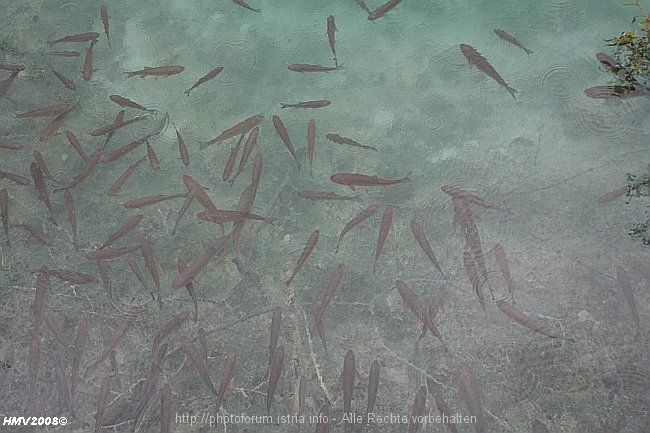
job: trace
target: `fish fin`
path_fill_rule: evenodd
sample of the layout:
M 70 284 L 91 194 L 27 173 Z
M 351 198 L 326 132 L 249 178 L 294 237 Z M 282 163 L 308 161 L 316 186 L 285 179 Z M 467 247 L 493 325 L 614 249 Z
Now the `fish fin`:
M 190 95 L 190 93 L 192 89 L 191 88 L 185 91 L 184 92 L 185 96 L 186 94 L 188 98 Z
M 281 103 L 280 102 L 281 107 L 279 108 L 285 108 L 289 107 L 289 104 Z
M 517 90 L 509 86 L 506 86 L 507 91 L 510 93 L 515 100 L 517 99 L 515 95 L 517 92 L 518 94 Z

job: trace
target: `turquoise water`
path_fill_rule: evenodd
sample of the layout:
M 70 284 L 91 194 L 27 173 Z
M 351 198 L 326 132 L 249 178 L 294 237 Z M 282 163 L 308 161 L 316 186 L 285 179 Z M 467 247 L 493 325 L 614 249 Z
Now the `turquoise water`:
M 57 431 L 88 431 L 94 428 L 102 381 L 111 377 L 109 400 L 102 424 L 110 431 L 160 431 L 161 389 L 168 383 L 173 395 L 173 431 L 315 431 L 314 417 L 329 402 L 331 431 L 408 431 L 407 424 L 350 424 L 343 419 L 343 360 L 348 349 L 354 350 L 357 370 L 351 410 L 365 415 L 370 364 L 380 362 L 377 415 L 410 416 L 417 391 L 423 384 L 429 391 L 424 414 L 439 415 L 433 396 L 443 397 L 454 414 L 470 415 L 456 371 L 461 362 L 474 371 L 487 432 L 528 432 L 536 419 L 555 432 L 644 432 L 649 424 L 648 281 L 635 271 L 634 259 L 648 268 L 649 251 L 625 233 L 646 215 L 642 201 L 597 203 L 600 196 L 626 185 L 625 173 L 642 173 L 647 167 L 649 99 L 607 100 L 586 98 L 584 89 L 611 81 L 594 56 L 609 49 L 603 40 L 630 29 L 635 10 L 616 2 L 561 1 L 407 0 L 373 23 L 353 0 L 335 2 L 249 0 L 261 13 L 247 11 L 233 2 L 172 2 L 132 1 L 108 3 L 110 48 L 105 36 L 98 2 L 5 2 L 0 35 L 0 62 L 26 66 L 0 103 L 0 139 L 23 143 L 22 150 L 1 150 L 0 169 L 30 178 L 28 187 L 1 180 L 8 193 L 11 246 L 0 245 L 1 284 L 0 353 L 4 360 L 0 406 L 1 416 L 66 416 L 70 423 Z M 140 197 L 187 192 L 182 175 L 196 178 L 219 209 L 233 210 L 251 179 L 252 159 L 260 153 L 264 167 L 252 211 L 274 221 L 245 223 L 238 252 L 230 245 L 193 279 L 198 299 L 198 321 L 186 289 L 170 289 L 178 274 L 177 258 L 193 264 L 221 237 L 221 228 L 195 217 L 204 208 L 195 201 L 173 235 L 183 197 L 140 209 L 126 209 L 120 204 Z M 507 299 L 506 282 L 491 250 L 502 244 L 514 282 L 516 307 L 562 339 L 549 339 L 507 318 L 485 289 L 486 314 L 481 308 L 463 266 L 466 238 L 454 220 L 452 198 L 440 189 L 447 184 L 462 189 L 511 212 L 472 207 L 495 299 Z M 69 184 L 85 165 L 63 133 L 72 130 L 89 156 L 105 141 L 88 133 L 112 122 L 120 108 L 108 99 L 117 93 L 155 112 L 126 109 L 125 119 L 147 117 L 117 131 L 105 148 L 105 154 L 166 126 L 149 140 L 162 166 L 157 173 L 144 161 L 116 196 L 106 197 L 106 190 L 125 169 L 147 154 L 144 145 L 116 162 L 101 165 L 71 191 L 75 203 L 80 249 L 74 249 L 62 192 L 52 190 Z M 42 265 L 100 276 L 97 265 L 85 258 L 132 216 L 144 215 L 138 227 L 115 244 L 119 247 L 150 241 L 161 271 L 160 294 L 139 252 L 129 255 L 138 264 L 148 289 L 144 290 L 123 256 L 107 262 L 111 291 L 101 282 L 79 285 L 52 278 L 45 304 L 68 344 L 58 341 L 45 323 L 34 333 L 37 274 Z M 222 414 L 266 415 L 270 317 L 277 306 L 283 308 L 279 342 L 284 348 L 283 371 L 270 408 L 275 424 L 254 420 L 209 427 L 202 414 L 216 416 L 215 399 L 184 351 L 180 339 L 186 335 L 198 349 L 217 388 L 228 351 L 238 351 L 234 377 L 222 405 Z M 231 184 L 222 181 L 223 168 L 239 136 L 201 150 L 201 145 L 239 122 L 263 114 L 258 141 L 244 172 Z M 394 288 L 397 278 L 419 295 L 426 309 L 440 286 L 445 285 L 444 307 L 434 319 L 449 352 L 430 334 L 418 341 L 422 327 Z M 137 425 L 135 421 L 153 359 L 152 345 L 159 328 L 186 309 L 192 316 L 170 335 L 157 386 Z M 52 118 L 23 119 L 15 114 L 62 102 L 75 106 L 59 133 L 42 143 L 37 139 Z M 47 181 L 57 226 L 52 224 L 29 175 L 33 149 L 39 150 L 57 183 Z M 342 282 L 324 316 L 327 351 L 321 345 L 310 310 L 322 297 L 335 266 L 344 264 Z M 411 183 L 352 191 L 330 181 L 331 174 L 356 172 L 392 180 L 409 176 Z M 473 46 L 517 92 L 515 100 L 495 81 L 469 65 L 458 45 Z M 335 16 L 338 71 L 302 74 L 288 70 L 290 64 L 334 65 L 326 32 L 328 15 Z M 111 342 L 132 305 L 142 310 L 115 347 L 116 370 L 108 358 L 86 374 L 104 352 L 103 325 Z M 101 34 L 93 50 L 92 80 L 81 79 L 88 42 L 48 45 L 47 41 L 91 31 Z M 72 380 L 77 330 L 85 316 L 89 322 L 88 337 L 71 404 L 64 398 Z M 446 275 L 433 268 L 411 234 L 410 219 L 418 221 Z M 638 330 L 617 281 L 616 266 L 622 266 L 630 277 L 639 317 Z M 127 78 L 124 72 L 169 65 L 184 66 L 184 72 L 170 77 Z M 380 223 L 387 205 L 395 206 L 390 233 L 372 272 Z M 313 253 L 288 287 L 286 283 L 312 231 L 321 232 Z M 339 235 L 347 223 L 369 205 L 379 205 L 373 216 L 349 232 L 335 255 Z M 357 197 L 352 201 L 308 201 L 296 194 L 309 189 Z M 270 119 L 280 116 L 296 149 L 299 165 L 285 148 Z M 59 243 L 47 247 L 13 224 L 30 224 L 55 237 Z M 278 414 L 296 414 L 301 376 L 306 379 L 302 423 L 277 419 Z M 308 120 L 317 124 L 312 178 L 306 151 Z M 331 132 L 377 148 L 377 152 L 336 144 L 325 138 Z M 332 101 L 321 109 L 280 108 L 280 104 L 316 100 Z M 504 29 L 534 53 L 530 54 L 498 38 L 492 29 Z M 181 164 L 175 126 L 190 150 L 190 166 Z M 182 92 L 219 65 L 224 71 L 186 95 Z M 65 88 L 51 73 L 51 68 L 75 81 L 76 91 Z M 77 50 L 80 57 L 43 56 L 43 52 Z M 40 341 L 40 363 L 30 356 L 30 342 Z M 448 431 L 439 422 L 431 421 L 421 431 Z M 475 431 L 473 425 L 462 425 L 459 432 Z M 184 414 L 199 417 L 191 426 Z M 381 4 L 367 1 L 372 11 Z

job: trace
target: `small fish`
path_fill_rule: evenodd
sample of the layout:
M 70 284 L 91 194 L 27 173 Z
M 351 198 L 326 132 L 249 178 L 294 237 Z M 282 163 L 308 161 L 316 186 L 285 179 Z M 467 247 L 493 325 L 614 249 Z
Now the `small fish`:
M 331 102 L 327 100 L 315 100 L 311 101 L 307 101 L 291 104 L 285 103 L 281 103 L 281 108 L 311 108 L 313 109 L 317 108 L 321 108 L 329 106 Z
M 333 270 L 327 285 L 325 289 L 323 298 L 319 305 L 320 313 L 323 316 L 327 308 L 334 298 L 334 296 L 341 284 L 344 268 L 343 264 L 338 264 Z
M 363 10 L 369 14 L 373 13 L 372 12 L 368 7 L 365 2 L 364 0 L 355 0 L 356 4 L 362 8 Z
M 106 347 L 94 364 L 90 366 L 86 373 L 85 377 L 89 377 L 97 368 L 110 354 L 116 347 L 126 333 L 134 324 L 139 318 L 141 310 L 139 306 L 132 306 L 125 314 L 122 323 L 115 333 L 112 339 L 111 344 Z
M 340 233 L 335 252 L 335 254 L 338 252 L 340 244 L 344 236 L 352 229 L 371 217 L 376 211 L 379 207 L 379 205 L 370 205 L 351 220 L 349 221 Z
M 317 244 L 319 237 L 320 233 L 318 229 L 312 232 L 306 244 L 296 265 L 290 277 L 287 279 L 286 284 L 290 285 L 296 275 L 311 255 Z
M 25 69 L 24 65 L 8 64 L 0 64 L 0 70 L 4 70 L 13 73 L 21 72 Z
M 276 307 L 273 312 L 273 314 L 269 332 L 269 358 L 268 362 L 269 366 L 272 362 L 273 356 L 279 340 L 281 321 L 281 307 Z
M 70 184 L 64 187 L 57 188 L 53 190 L 55 192 L 67 190 L 71 189 L 75 187 L 89 176 L 95 169 L 99 165 L 102 154 L 103 149 L 102 147 L 98 147 L 93 154 L 89 157 L 84 166 L 78 175 L 74 178 Z
M 44 203 L 47 208 L 49 212 L 51 222 L 55 225 L 58 225 L 55 220 L 53 214 L 53 208 L 49 196 L 42 171 L 37 162 L 33 161 L 30 165 L 30 171 L 40 200 Z
M 107 125 L 103 127 L 98 128 L 90 132 L 90 136 L 96 136 L 107 135 L 112 133 L 124 127 L 147 118 L 146 116 L 137 116 L 127 120 L 117 121 Z M 151 137 L 147 135 L 145 140 Z
M 134 245 L 125 247 L 117 248 L 108 247 L 87 253 L 85 256 L 86 259 L 90 261 L 103 261 L 113 259 L 128 254 L 141 248 L 141 244 Z
M 500 269 L 501 273 L 505 280 L 508 287 L 511 302 L 515 306 L 514 295 L 514 284 L 509 268 L 509 266 L 505 251 L 500 243 L 497 243 L 493 248 L 495 256 L 496 261 Z
M 112 48 L 109 35 L 109 19 L 107 7 L 103 4 L 100 9 L 100 13 L 105 33 L 109 46 L 112 50 Z
M 514 37 L 503 30 L 498 29 L 494 29 L 495 34 L 500 38 L 505 41 L 520 48 L 526 52 L 526 54 L 532 54 L 533 52 L 525 47 Z
M 122 107 L 127 108 L 131 108 L 143 111 L 150 112 L 155 112 L 155 110 L 151 110 L 131 100 L 126 98 L 119 95 L 110 95 L 109 98 L 111 101 Z
M 327 353 L 326 339 L 323 321 L 323 315 L 322 311 L 318 302 L 314 302 L 311 306 L 311 311 L 314 321 L 315 327 L 323 346 L 324 349 Z
M 92 51 L 94 46 L 97 41 L 98 40 L 94 39 L 87 50 L 83 68 L 82 76 L 85 81 L 89 81 L 92 79 L 93 69 L 93 53 Z
M 145 136 L 132 142 L 122 146 L 110 153 L 105 157 L 101 161 L 102 164 L 107 164 L 115 161 L 120 159 L 126 155 L 130 153 L 140 146 L 148 141 L 149 136 Z
M 443 423 L 445 424 L 451 433 L 459 433 L 455 425 L 451 420 L 451 412 L 447 404 L 444 399 L 440 395 L 436 394 L 434 397 L 435 402 L 439 412 L 442 418 Z
M 630 191 L 630 187 L 626 185 L 613 191 L 607 193 L 602 196 L 598 199 L 598 203 L 606 203 L 612 201 L 621 197 L 625 195 Z
M 375 258 L 373 264 L 373 272 L 377 271 L 376 270 L 376 264 L 379 256 L 383 248 L 384 244 L 386 240 L 391 227 L 394 207 L 392 205 L 388 205 L 386 208 L 381 220 L 379 234 L 377 243 L 376 247 L 376 251 Z
M 335 23 L 335 17 L 331 14 L 327 19 L 327 32 L 328 40 L 333 56 L 333 60 L 338 68 L 338 63 L 335 46 L 335 33 L 337 30 Z
M 224 67 L 220 66 L 215 68 L 202 77 L 190 88 L 183 93 L 185 94 L 189 97 L 191 91 L 197 87 L 211 80 L 221 73 L 223 71 Z
M 329 201 L 334 200 L 359 200 L 359 196 L 343 196 L 335 193 L 316 191 L 298 191 L 297 194 L 299 197 L 310 200 L 325 200 Z
M 73 357 L 71 373 L 71 396 L 74 397 L 75 391 L 75 386 L 76 382 L 84 356 L 84 348 L 86 339 L 88 335 L 89 323 L 89 319 L 88 315 L 84 315 L 84 317 L 78 325 L 74 344 L 75 350 Z
M 355 356 L 353 351 L 350 348 L 346 353 L 344 360 L 342 376 L 343 386 L 343 394 L 344 414 L 351 414 L 351 406 L 353 395 L 355 375 L 356 373 L 355 360 Z
M 372 186 L 380 186 L 385 187 L 397 184 L 409 183 L 412 181 L 408 176 L 400 179 L 381 179 L 376 176 L 372 176 L 356 173 L 337 173 L 330 177 L 331 181 L 338 184 L 347 186 L 354 191 L 357 186 L 369 187 Z
M 119 228 L 116 232 L 109 236 L 108 240 L 99 248 L 104 249 L 111 245 L 135 229 L 140 223 L 144 217 L 143 213 L 132 217 Z
M 186 69 L 182 66 L 163 66 L 159 67 L 146 67 L 141 70 L 129 72 L 123 72 L 130 78 L 136 76 L 143 78 L 147 76 L 161 76 L 165 77 L 181 73 Z
M 69 116 L 73 110 L 70 110 L 63 112 L 54 118 L 46 127 L 39 136 L 39 142 L 43 143 L 48 140 L 52 137 L 57 134 L 58 130 L 62 127 Z
M 60 43 L 77 42 L 86 42 L 95 40 L 99 38 L 99 33 L 95 32 L 88 32 L 74 35 L 66 36 L 62 38 L 52 41 L 48 42 L 50 46 Z
M 8 150 L 20 150 L 20 149 L 24 148 L 24 144 L 20 143 L 14 141 L 0 140 L 0 148 Z
M 192 189 L 189 194 L 186 198 L 181 207 L 177 215 L 172 231 L 172 235 L 175 236 L 178 227 L 182 219 L 189 209 L 192 203 L 196 197 L 197 191 L 196 189 Z
M 185 197 L 189 194 L 186 193 L 179 193 L 179 194 L 147 196 L 128 201 L 122 204 L 123 207 L 130 209 L 136 208 L 140 208 L 160 203 L 161 202 L 177 198 Z
M 82 159 L 85 161 L 88 159 L 78 139 L 74 133 L 70 131 L 66 131 L 66 137 L 72 146 Z
M 59 269 L 48 269 L 46 272 L 50 275 L 60 280 L 79 285 L 98 283 L 99 281 L 98 279 L 91 275 L 75 271 Z
M 141 252 L 144 259 L 145 265 L 147 269 L 148 269 L 160 296 L 160 281 L 161 277 L 160 268 L 157 261 L 151 243 L 145 240 L 141 244 Z
M 178 145 L 182 163 L 185 167 L 189 166 L 189 155 L 187 147 L 183 139 L 175 125 L 176 124 L 173 124 L 177 137 Z
M 148 160 L 151 167 L 157 173 L 160 169 L 160 163 L 158 158 L 149 141 L 146 142 L 147 156 Z
M 167 382 L 164 386 L 161 392 L 161 413 L 160 417 L 161 421 L 161 427 L 160 429 L 161 433 L 170 433 L 173 419 L 173 401 L 171 389 L 170 385 Z
M 296 72 L 304 73 L 307 72 L 311 73 L 324 72 L 330 72 L 338 70 L 343 69 L 343 65 L 338 65 L 334 67 L 330 67 L 318 65 L 310 64 L 292 64 L 288 66 L 289 70 Z
M 384 16 L 388 12 L 395 8 L 402 0 L 390 0 L 385 3 L 369 14 L 367 19 L 370 21 L 376 20 Z
M 313 180 L 313 170 L 312 172 L 313 165 L 313 161 L 315 146 L 315 139 L 316 127 L 314 119 L 310 119 L 308 123 L 307 134 L 307 143 L 308 143 L 307 147 L 308 157 L 310 168 L 310 175 Z
M 184 351 L 190 361 L 210 390 L 217 397 L 218 392 L 199 353 L 195 345 L 191 342 L 187 336 L 183 336 L 181 339 L 181 343 Z
M 8 78 L 1 82 L 0 83 L 0 98 L 6 97 L 12 87 L 19 74 L 19 72 L 13 72 Z
M 559 335 L 546 330 L 539 324 L 512 305 L 504 300 L 498 300 L 497 305 L 500 310 L 509 317 L 524 326 L 534 331 L 551 338 L 566 339 Z
M 380 366 L 378 361 L 374 360 L 371 365 L 369 374 L 368 387 L 368 398 L 367 404 L 366 419 L 368 419 L 368 414 L 373 412 L 378 391 L 379 381 L 379 368 Z
M 466 405 L 471 415 L 476 418 L 475 429 L 476 433 L 487 433 L 482 407 L 480 401 L 480 391 L 473 372 L 464 362 L 459 362 L 456 367 L 456 375 L 459 386 L 459 395 Z
M 25 186 L 30 184 L 30 180 L 27 178 L 23 176 L 13 173 L 7 172 L 0 170 L 0 180 L 6 179 L 11 181 L 18 185 L 20 185 Z
M 421 420 L 424 414 L 426 405 L 427 389 L 425 386 L 421 386 L 416 394 L 414 401 L 409 424 L 408 433 L 416 433 L 420 431 L 421 427 Z
M 80 52 L 76 51 L 57 51 L 55 52 L 51 52 L 42 53 L 40 54 L 50 56 L 65 57 L 78 57 L 80 56 Z
M 252 7 L 249 5 L 243 0 L 233 0 L 234 3 L 248 10 L 255 12 L 261 12 L 261 9 L 257 9 Z
M 266 401 L 267 408 L 267 412 L 269 415 L 273 399 L 282 371 L 283 367 L 284 355 L 284 346 L 278 346 L 275 351 L 273 357 L 270 368 L 269 381 L 267 392 Z
M 26 224 L 15 224 L 14 227 L 20 228 L 29 232 L 32 237 L 38 241 L 43 245 L 49 246 L 53 246 L 57 244 L 57 239 L 51 235 L 46 233 L 40 229 L 32 225 Z
M 223 399 L 232 379 L 234 375 L 237 359 L 237 351 L 233 350 L 233 351 L 228 352 L 221 377 L 218 389 L 218 393 L 215 406 L 218 413 L 220 409 Z
M 238 169 L 233 178 L 232 182 L 242 173 L 249 158 L 253 150 L 257 144 L 257 140 L 259 133 L 259 127 L 254 127 L 251 131 L 246 141 L 242 152 L 242 156 L 239 164 Z
M 625 269 L 621 266 L 617 264 L 616 269 L 617 278 L 619 285 L 619 287 L 624 296 L 629 307 L 635 322 L 638 326 L 640 322 L 636 304 L 629 278 Z
M 206 250 L 200 258 L 194 263 L 186 267 L 184 271 L 180 272 L 178 276 L 174 280 L 172 284 L 172 289 L 177 289 L 185 285 L 190 282 L 203 270 L 216 254 L 220 253 L 223 250 L 230 239 L 230 235 L 225 235 L 215 244 Z
M 102 430 L 102 426 L 109 400 L 110 394 L 111 382 L 112 378 L 108 376 L 102 379 L 102 381 L 98 400 L 97 405 L 97 409 L 95 417 L 95 423 L 94 432 L 98 433 Z
M 200 149 L 204 149 L 210 145 L 219 143 L 228 139 L 234 137 L 247 133 L 253 128 L 259 124 L 264 118 L 265 116 L 257 115 L 248 118 L 225 130 L 220 134 L 216 137 L 208 142 L 202 144 Z
M 461 51 L 468 61 L 471 64 L 477 67 L 482 72 L 494 80 L 508 91 L 515 100 L 517 91 L 517 90 L 509 86 L 488 61 L 477 51 L 469 45 L 465 44 L 460 44 Z
M 283 142 L 285 146 L 288 150 L 295 161 L 299 164 L 297 158 L 296 153 L 293 146 L 291 141 L 288 135 L 288 133 L 281 119 L 277 115 L 273 115 L 272 120 L 274 126 L 278 135 L 279 135 Z
M 361 148 L 364 149 L 377 151 L 377 148 L 368 145 L 364 145 L 357 142 L 349 138 L 338 135 L 338 134 L 329 133 L 325 135 L 328 140 L 338 144 Z
M 18 117 L 22 118 L 31 119 L 39 117 L 45 117 L 56 116 L 69 111 L 74 107 L 69 104 L 56 104 L 37 108 L 27 112 L 17 114 Z
M 76 90 L 76 86 L 72 80 L 66 76 L 61 73 L 57 72 L 56 70 L 52 69 L 52 72 L 55 76 L 64 86 L 70 90 Z
M 149 290 L 145 282 L 144 277 L 140 269 L 138 264 L 132 255 L 128 255 L 127 258 L 127 263 L 145 291 L 150 294 L 153 301 L 155 301 L 155 295 L 151 292 Z M 153 352 L 155 353 L 155 349 Z M 155 344 L 155 339 L 154 342 Z
M 154 355 L 158 353 L 158 350 L 167 337 L 173 332 L 180 328 L 183 323 L 188 319 L 190 315 L 190 311 L 184 311 L 179 314 L 170 320 L 161 327 L 156 334 L 153 341 L 153 345 L 152 352 Z
M 146 408 L 156 392 L 160 378 L 168 346 L 165 342 L 161 347 L 154 355 L 147 377 L 144 383 L 134 419 L 134 431 L 137 431 L 145 413 Z
M 236 144 L 232 149 L 229 157 L 224 168 L 222 176 L 222 180 L 225 182 L 229 180 L 233 172 L 235 163 L 236 163 L 244 136 L 244 134 L 242 134 Z
M 430 244 L 423 231 L 421 227 L 414 218 L 410 222 L 411 229 L 414 236 L 419 245 L 424 252 L 432 263 L 440 273 L 440 274 L 444 276 L 444 273 L 441 268 L 434 254 Z
M 254 159 L 253 163 L 253 167 L 251 176 L 252 180 L 251 183 L 252 191 L 251 190 L 252 201 L 255 198 L 261 176 L 263 162 L 262 155 L 258 153 Z
M 44 177 L 53 181 L 56 182 L 56 180 L 49 171 L 42 155 L 38 149 L 34 149 L 33 153 L 34 159 L 37 163 L 42 172 Z
M 111 197 L 119 193 L 126 182 L 143 162 L 147 159 L 147 157 L 143 157 L 128 167 L 111 185 L 107 191 L 107 196 Z
M 196 215 L 198 218 L 204 221 L 214 222 L 218 224 L 222 224 L 230 222 L 237 222 L 247 220 L 255 220 L 271 222 L 274 220 L 260 215 L 253 214 L 247 211 L 231 210 L 211 210 L 209 211 L 203 211 Z
M 461 200 L 470 204 L 492 210 L 510 213 L 508 209 L 498 207 L 484 200 L 479 197 L 464 190 L 451 186 L 446 185 L 441 187 L 442 191 L 454 198 Z
M 7 247 L 11 247 L 11 243 L 9 237 L 9 199 L 7 190 L 4 187 L 0 192 L 0 210 L 2 221 L 3 229 L 5 234 Z

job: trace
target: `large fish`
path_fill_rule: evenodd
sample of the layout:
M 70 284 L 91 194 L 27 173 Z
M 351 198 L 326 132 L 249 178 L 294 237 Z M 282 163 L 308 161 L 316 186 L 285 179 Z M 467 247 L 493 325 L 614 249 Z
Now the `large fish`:
M 516 99 L 517 90 L 509 86 L 486 59 L 477 51 L 469 45 L 465 44 L 460 44 L 460 48 L 463 54 L 467 59 L 469 63 L 475 66 L 485 74 L 496 81 L 500 85 L 503 87 Z

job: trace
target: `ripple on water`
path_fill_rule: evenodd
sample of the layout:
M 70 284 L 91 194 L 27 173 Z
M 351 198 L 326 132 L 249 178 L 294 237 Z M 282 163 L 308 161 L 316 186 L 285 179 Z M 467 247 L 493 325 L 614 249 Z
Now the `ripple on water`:
M 586 87 L 586 82 L 576 66 L 570 65 L 556 65 L 548 66 L 536 80 L 540 88 L 538 93 L 540 98 L 545 99 L 549 102 L 556 102 L 566 103 L 573 101 L 579 98 L 584 98 L 583 92 Z
M 57 39 L 66 35 L 69 35 L 81 32 L 76 32 L 70 33 L 68 29 L 74 26 L 72 24 L 80 23 L 82 15 L 89 15 L 84 13 L 80 7 L 78 2 L 67 2 L 62 4 L 57 8 L 55 13 L 49 19 L 57 28 L 57 34 L 66 33 L 54 38 Z
M 215 61 L 224 66 L 224 71 L 216 78 L 224 86 L 234 86 L 247 81 L 253 76 L 261 76 L 261 68 L 256 47 L 252 42 L 242 38 L 234 38 L 227 40 L 221 41 L 213 46 L 210 51 L 209 55 L 204 56 L 200 62 L 203 70 L 207 72 L 213 69 L 216 66 Z
M 572 119 L 577 131 L 583 135 L 593 137 L 603 141 L 618 144 L 629 136 L 635 129 L 634 122 L 638 113 L 638 108 L 634 101 L 626 101 L 613 108 L 612 104 L 604 103 L 589 104 L 589 107 L 584 105 L 571 110 L 568 114 Z

